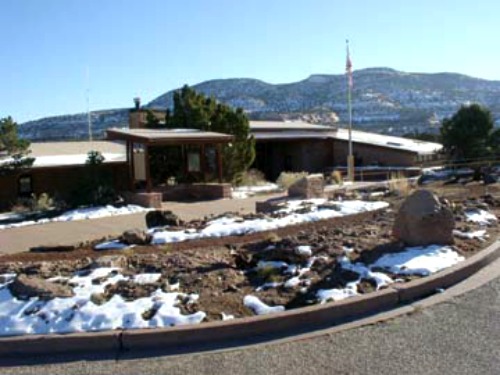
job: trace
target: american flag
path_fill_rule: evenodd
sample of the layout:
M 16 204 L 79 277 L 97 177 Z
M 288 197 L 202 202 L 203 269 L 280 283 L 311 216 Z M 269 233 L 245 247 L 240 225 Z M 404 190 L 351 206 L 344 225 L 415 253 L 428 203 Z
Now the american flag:
M 353 86 L 352 66 L 352 63 L 350 58 L 349 43 L 347 39 L 346 42 L 346 73 L 348 77 L 348 84 L 351 89 Z

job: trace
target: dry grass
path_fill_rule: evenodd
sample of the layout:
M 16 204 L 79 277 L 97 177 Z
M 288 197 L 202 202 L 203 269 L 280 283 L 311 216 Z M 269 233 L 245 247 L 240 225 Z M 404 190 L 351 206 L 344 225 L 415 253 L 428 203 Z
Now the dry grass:
M 239 185 L 246 186 L 258 186 L 265 185 L 267 182 L 264 173 L 260 171 L 257 169 L 251 169 L 242 174 L 241 178 L 238 182 Z
M 330 174 L 329 178 L 329 182 L 332 184 L 334 184 L 342 186 L 343 184 L 343 180 L 342 173 L 339 171 L 334 171 Z
M 308 176 L 308 172 L 282 172 L 278 178 L 276 182 L 282 189 L 287 189 L 297 181 L 300 179 Z
M 403 197 L 407 197 L 411 192 L 413 188 L 412 187 L 408 179 L 400 172 L 395 172 L 397 173 L 392 173 L 388 182 L 390 192 L 395 195 Z
M 54 207 L 55 205 L 54 199 L 46 193 L 42 193 L 38 196 L 32 193 L 32 196 L 28 198 L 20 198 L 12 208 L 12 211 L 17 212 L 41 211 L 45 211 L 50 209 Z

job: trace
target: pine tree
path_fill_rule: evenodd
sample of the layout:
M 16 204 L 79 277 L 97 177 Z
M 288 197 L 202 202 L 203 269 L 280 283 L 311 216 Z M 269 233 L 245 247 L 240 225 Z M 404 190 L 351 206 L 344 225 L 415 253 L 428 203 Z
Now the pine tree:
M 234 136 L 234 140 L 231 144 L 223 146 L 223 164 L 224 180 L 231 182 L 238 182 L 242 175 L 250 166 L 253 162 L 255 157 L 255 140 L 250 135 L 249 121 L 241 108 L 235 110 L 225 104 L 219 103 L 212 97 L 208 97 L 198 93 L 186 85 L 181 90 L 174 93 L 174 104 L 173 113 L 169 122 L 169 127 L 178 128 L 189 128 L 230 134 Z
M 450 118 L 444 119 L 440 131 L 443 144 L 446 150 L 456 159 L 463 160 L 472 159 L 489 155 L 493 151 L 491 142 L 494 134 L 494 123 L 492 115 L 488 109 L 477 104 L 464 105 Z
M 0 163 L 0 173 L 5 173 L 23 168 L 27 168 L 31 166 L 35 159 L 27 157 L 30 152 L 29 148 L 30 144 L 27 140 L 18 138 L 18 125 L 10 116 L 5 118 L 0 119 L 0 160 L 4 159 L 2 163 Z

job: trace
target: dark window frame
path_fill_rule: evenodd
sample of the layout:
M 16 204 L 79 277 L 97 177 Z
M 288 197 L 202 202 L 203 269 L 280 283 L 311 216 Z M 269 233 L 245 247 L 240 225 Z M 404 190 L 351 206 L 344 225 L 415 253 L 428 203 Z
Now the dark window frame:
M 24 175 L 20 175 L 17 181 L 18 196 L 22 197 L 28 197 L 32 195 L 34 191 L 33 185 L 33 176 L 30 174 L 22 174 Z M 30 181 L 25 184 L 29 186 L 29 190 L 25 190 L 24 187 L 25 183 L 22 181 L 26 179 L 30 179 L 28 180 Z

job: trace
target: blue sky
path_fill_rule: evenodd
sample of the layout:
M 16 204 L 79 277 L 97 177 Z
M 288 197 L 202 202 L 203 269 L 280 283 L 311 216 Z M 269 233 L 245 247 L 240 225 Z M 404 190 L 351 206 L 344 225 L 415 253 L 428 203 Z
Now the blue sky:
M 413 72 L 457 72 L 488 79 L 500 80 L 499 0 L 423 0 L 413 1 L 391 0 L 287 0 L 1 0 L 0 69 L 2 88 L 0 92 L 0 117 L 10 115 L 20 122 L 51 115 L 86 112 L 87 69 L 89 73 L 91 110 L 132 106 L 132 97 L 140 96 L 145 103 L 169 90 L 180 86 L 218 78 L 251 77 L 274 83 L 295 82 L 316 73 L 339 74 L 345 71 L 345 39 L 350 38 L 353 69 L 382 66 Z

